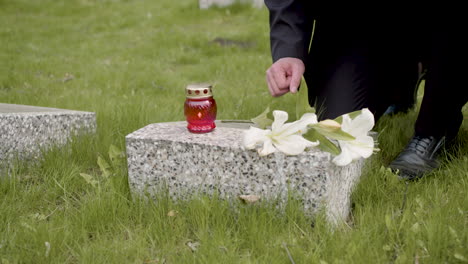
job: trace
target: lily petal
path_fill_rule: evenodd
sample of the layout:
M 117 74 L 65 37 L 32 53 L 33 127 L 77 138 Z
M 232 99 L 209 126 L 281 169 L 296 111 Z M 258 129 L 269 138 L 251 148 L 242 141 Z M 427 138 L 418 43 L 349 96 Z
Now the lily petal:
M 362 157 L 360 156 L 359 151 L 360 151 L 359 146 L 353 145 L 354 141 L 352 142 L 343 142 L 343 144 L 340 144 L 341 149 L 346 149 L 347 152 L 352 161 L 358 160 L 358 159 Z
M 267 129 L 265 130 L 254 127 L 252 127 L 244 133 L 243 143 L 245 147 L 249 149 L 258 148 L 258 153 L 262 156 L 264 156 L 274 152 L 279 151 L 289 155 L 296 155 L 302 153 L 306 148 L 316 146 L 320 143 L 318 142 L 312 142 L 307 140 L 302 137 L 302 134 L 306 133 L 308 129 L 308 125 L 317 123 L 317 116 L 313 113 L 307 113 L 302 116 L 301 119 L 291 123 L 285 123 L 288 119 L 288 113 L 284 111 L 277 110 L 273 111 L 274 120 L 271 130 Z M 261 142 L 262 146 L 257 148 Z
M 269 130 L 265 130 L 254 127 L 250 127 L 250 129 L 244 132 L 243 142 L 244 146 L 248 149 L 254 149 L 257 144 L 262 143 L 268 140 L 270 140 L 267 136 L 267 135 L 272 132 Z
M 320 142 L 314 142 L 304 139 L 302 136 L 298 135 L 289 135 L 289 136 L 282 138 L 281 139 L 274 142 L 275 147 L 282 152 L 288 155 L 297 155 L 303 152 L 306 148 L 311 147 L 317 146 Z
M 357 138 L 353 141 L 347 144 L 350 151 L 357 154 L 358 156 L 366 158 L 370 157 L 372 155 L 374 148 L 374 139 L 370 136 L 362 136 Z
M 367 134 L 373 127 L 375 123 L 373 114 L 366 108 L 362 110 L 361 114 L 356 117 L 351 121 L 347 120 L 346 124 L 343 125 L 343 131 L 347 132 L 356 137 L 356 136 L 367 135 Z M 343 120 L 344 122 L 344 117 Z
M 266 142 L 265 140 L 262 148 L 258 150 L 260 156 L 265 156 L 270 154 L 274 152 L 276 152 L 276 148 L 273 146 L 272 141 L 268 139 Z
M 345 166 L 352 162 L 353 160 L 351 156 L 351 154 L 347 147 L 341 147 L 341 153 L 335 157 L 334 158 L 332 161 L 337 165 L 340 166 Z
M 352 125 L 352 120 L 348 114 L 344 114 L 343 116 L 342 114 L 342 120 L 341 129 L 346 132 L 351 134 L 350 131 L 349 131 Z
M 317 116 L 313 113 L 305 113 L 300 119 L 289 124 L 284 125 L 280 132 L 280 133 L 289 135 L 294 134 L 302 134 L 306 133 L 308 129 L 307 127 L 308 125 L 318 123 L 317 118 Z
M 272 124 L 272 130 L 274 131 L 280 129 L 288 119 L 288 113 L 284 111 L 276 110 L 274 112 L 273 110 L 274 121 Z
M 361 158 L 367 158 L 372 155 L 374 148 L 374 140 L 368 133 L 374 125 L 374 117 L 372 113 L 365 107 L 358 116 L 353 119 L 352 120 L 348 114 L 343 115 L 342 124 L 342 130 L 350 134 L 355 137 L 355 140 L 350 141 L 346 141 L 338 140 L 339 144 L 342 151 L 340 155 L 336 156 L 333 161 L 336 164 L 340 166 L 344 166 L 348 164 L 353 161 L 357 160 Z

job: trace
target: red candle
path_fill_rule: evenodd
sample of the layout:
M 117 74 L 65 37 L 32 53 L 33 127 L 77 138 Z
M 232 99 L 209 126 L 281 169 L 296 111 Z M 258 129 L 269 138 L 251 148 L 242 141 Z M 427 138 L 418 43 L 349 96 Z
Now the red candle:
M 190 132 L 195 133 L 207 133 L 213 131 L 216 127 L 215 123 L 217 112 L 217 106 L 212 93 L 212 86 L 208 84 L 191 84 L 186 87 L 186 99 L 184 107 L 184 114 L 186 118 L 187 124 L 187 128 Z

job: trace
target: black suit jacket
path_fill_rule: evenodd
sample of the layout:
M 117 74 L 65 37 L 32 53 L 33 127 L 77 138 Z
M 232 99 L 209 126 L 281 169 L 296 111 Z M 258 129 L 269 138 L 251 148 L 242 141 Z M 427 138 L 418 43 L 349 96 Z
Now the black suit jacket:
M 265 4 L 269 10 L 270 36 L 270 42 L 272 58 L 274 62 L 283 57 L 292 57 L 302 59 L 305 63 L 309 49 L 313 27 L 314 16 L 310 12 L 309 4 L 307 0 L 265 0 Z
M 407 26 L 400 15 L 397 20 L 393 11 L 385 15 L 377 9 L 369 10 L 362 2 L 339 3 L 325 4 L 326 1 L 298 0 L 264 0 L 269 12 L 270 36 L 270 48 L 273 62 L 285 57 L 291 57 L 301 59 L 306 67 L 304 75 L 307 84 L 315 89 L 308 89 L 309 103 L 313 105 L 317 94 L 322 87 L 319 76 L 324 76 L 323 69 L 328 69 L 327 64 L 333 62 L 335 58 L 346 54 L 348 48 L 371 49 L 370 53 L 375 54 L 386 53 L 391 54 L 392 48 L 385 47 L 390 41 L 389 37 L 394 36 L 392 28 L 398 31 Z M 315 33 L 313 46 L 311 46 L 314 20 L 318 20 L 318 27 Z M 407 32 L 414 34 L 414 30 L 407 30 Z
M 331 33 L 334 40 L 336 38 L 336 45 L 345 45 L 349 39 L 368 38 L 374 41 L 387 38 L 396 32 L 400 34 L 401 30 L 407 28 L 408 24 L 416 25 L 415 21 L 423 21 L 421 10 L 417 9 L 388 7 L 374 7 L 370 4 L 358 1 L 326 3 L 328 1 L 296 0 L 264 0 L 269 12 L 270 36 L 270 45 L 273 62 L 284 57 L 292 57 L 301 59 L 307 65 L 309 50 L 311 42 L 314 20 L 319 20 L 323 24 L 327 24 L 326 29 L 320 31 L 326 33 L 329 41 Z M 412 34 L 418 33 L 417 29 L 406 30 Z

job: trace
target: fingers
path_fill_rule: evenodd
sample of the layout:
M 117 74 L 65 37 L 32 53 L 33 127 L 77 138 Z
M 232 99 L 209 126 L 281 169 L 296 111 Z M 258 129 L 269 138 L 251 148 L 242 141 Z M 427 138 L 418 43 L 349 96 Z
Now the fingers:
M 286 77 L 286 73 L 282 71 L 280 67 L 278 70 L 278 67 L 273 66 L 267 70 L 266 77 L 267 82 L 269 90 L 271 95 L 275 97 L 280 96 L 286 94 L 289 90 L 289 82 L 287 82 Z
M 300 59 L 294 58 L 282 58 L 276 62 L 267 70 L 266 74 L 266 78 L 269 90 L 271 95 L 275 97 L 283 95 L 287 93 L 287 92 L 296 93 L 300 85 L 302 76 L 304 73 L 305 67 L 303 63 Z
M 270 79 L 267 75 L 267 82 L 270 93 L 273 97 L 277 97 L 285 94 L 290 90 L 286 87 L 285 89 L 280 89 L 272 77 Z
M 302 76 L 304 72 L 298 65 L 293 65 L 293 67 L 291 79 L 289 89 L 291 93 L 295 93 L 298 91 L 298 87 L 300 86 Z

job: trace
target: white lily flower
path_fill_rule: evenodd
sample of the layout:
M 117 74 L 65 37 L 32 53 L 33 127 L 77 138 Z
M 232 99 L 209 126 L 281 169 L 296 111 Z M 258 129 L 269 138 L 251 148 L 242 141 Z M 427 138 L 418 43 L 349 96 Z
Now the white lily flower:
M 283 111 L 275 110 L 277 111 L 273 111 L 274 120 L 271 129 L 265 129 L 265 130 L 254 127 L 249 127 L 251 128 L 244 133 L 244 146 L 249 149 L 254 149 L 258 144 L 262 144 L 262 147 L 258 151 L 261 157 L 277 151 L 280 151 L 288 155 L 297 155 L 303 152 L 307 148 L 317 146 L 320 142 L 312 142 L 302 137 L 303 134 L 307 132 L 307 127 L 308 125 L 317 123 L 317 118 L 315 114 L 311 113 L 306 113 L 298 120 L 291 123 L 285 123 L 288 118 L 288 113 Z
M 374 139 L 367 134 L 373 127 L 375 122 L 373 114 L 366 108 L 364 108 L 359 116 L 355 117 L 352 121 L 348 114 L 343 115 L 343 119 L 341 129 L 356 138 L 355 140 L 349 141 L 338 140 L 342 152 L 332 160 L 337 166 L 343 166 L 347 165 L 353 161 L 360 159 L 361 157 L 368 158 L 374 152 Z

